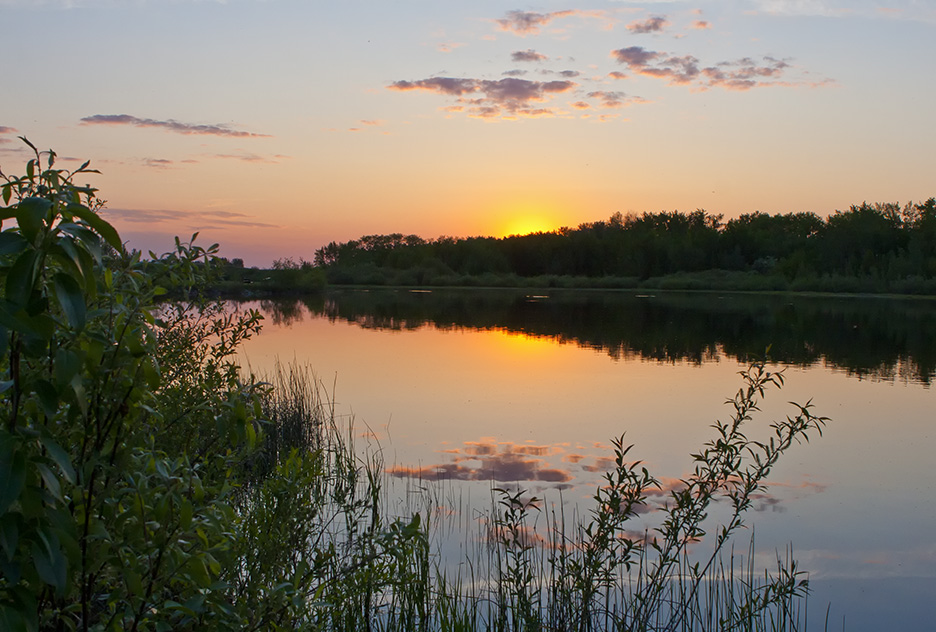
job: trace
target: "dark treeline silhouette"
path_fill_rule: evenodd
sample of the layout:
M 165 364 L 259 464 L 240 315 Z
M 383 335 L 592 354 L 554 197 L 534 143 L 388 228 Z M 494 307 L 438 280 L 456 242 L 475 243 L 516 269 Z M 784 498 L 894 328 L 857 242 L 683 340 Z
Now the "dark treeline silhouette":
M 857 376 L 886 380 L 905 379 L 929 384 L 936 373 L 936 337 L 926 334 L 936 329 L 936 302 L 926 299 L 824 297 L 795 295 L 772 295 L 662 292 L 652 295 L 638 293 L 552 290 L 547 296 L 512 290 L 485 291 L 441 290 L 425 293 L 381 289 L 370 291 L 340 291 L 283 302 L 264 301 L 263 308 L 277 322 L 284 325 L 302 317 L 304 311 L 367 328 L 401 330 L 430 326 L 441 329 L 496 330 L 547 338 L 604 352 L 615 358 L 636 357 L 652 361 L 701 363 L 722 353 L 743 363 L 762 356 L 769 345 L 771 360 L 800 367 L 823 362 Z
M 652 278 L 716 270 L 738 273 L 772 279 L 771 283 L 749 289 L 831 289 L 873 291 L 931 291 L 936 289 L 936 199 L 932 198 L 921 204 L 865 203 L 823 218 L 813 213 L 769 214 L 755 212 L 724 222 L 723 217 L 700 210 L 689 213 L 675 211 L 624 216 L 617 212 L 611 219 L 522 236 L 424 239 L 413 234 L 370 235 L 342 243 L 333 242 L 315 252 L 314 263 L 327 271 L 329 282 L 336 284 L 467 285 L 466 277 L 530 279 L 534 277 L 617 278 L 607 286 L 632 287 Z

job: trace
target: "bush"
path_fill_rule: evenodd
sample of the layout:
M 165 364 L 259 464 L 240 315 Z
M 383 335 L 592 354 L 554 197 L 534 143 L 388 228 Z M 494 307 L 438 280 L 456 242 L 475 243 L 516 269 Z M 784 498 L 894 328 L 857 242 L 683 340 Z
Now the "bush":
M 306 621 L 325 574 L 344 567 L 327 563 L 331 539 L 316 540 L 322 549 L 310 552 L 310 530 L 322 508 L 323 456 L 309 434 L 282 433 L 269 419 L 270 387 L 243 377 L 233 358 L 240 343 L 260 330 L 257 312 L 238 313 L 199 298 L 198 288 L 215 274 L 214 246 L 207 249 L 177 241 L 174 252 L 147 260 L 125 250 L 115 229 L 96 214 L 101 205 L 92 187 L 76 185 L 76 178 L 92 172 L 86 163 L 72 172 L 55 168 L 55 152 L 40 152 L 31 144 L 34 154 L 23 177 L 2 175 L 0 221 L 16 223 L 0 232 L 0 392 L 0 629 L 293 629 Z M 367 559 L 378 568 L 403 542 L 420 534 L 393 524 L 368 531 Z M 156 305 L 169 286 L 178 291 L 179 301 Z

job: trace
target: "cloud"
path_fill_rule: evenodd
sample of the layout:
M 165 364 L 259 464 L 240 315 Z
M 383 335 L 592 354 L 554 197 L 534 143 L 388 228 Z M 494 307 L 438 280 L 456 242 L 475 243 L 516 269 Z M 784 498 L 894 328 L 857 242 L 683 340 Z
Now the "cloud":
M 515 62 L 541 62 L 549 59 L 546 55 L 539 53 L 532 49 L 528 49 L 525 51 L 516 51 L 511 54 L 511 59 Z
M 8 134 L 13 134 L 18 132 L 15 128 L 7 126 L 0 126 L 0 144 L 9 143 L 13 142 L 13 138 L 5 138 L 1 135 Z
M 174 165 L 174 161 L 168 159 L 148 158 L 143 158 L 143 165 L 147 167 L 159 169 L 165 169 L 170 167 Z
M 263 156 L 251 153 L 240 153 L 238 154 L 214 154 L 210 156 L 213 158 L 236 160 L 252 163 L 275 164 L 279 164 L 281 160 L 290 158 L 287 156 L 278 154 L 271 156 Z
M 528 74 L 528 71 L 520 69 L 515 69 L 511 70 L 505 71 L 501 75 L 508 76 L 514 76 L 512 77 L 522 76 Z
M 455 42 L 448 43 L 441 43 L 436 46 L 436 50 L 443 53 L 449 53 L 460 47 L 465 46 L 465 43 Z
M 627 79 L 628 75 L 619 71 L 613 71 L 608 74 L 610 78 L 618 80 Z
M 606 108 L 620 108 L 631 104 L 647 102 L 645 99 L 638 97 L 628 97 L 625 93 L 617 91 L 594 91 L 588 93 L 587 97 L 598 99 L 601 103 L 601 107 Z
M 507 12 L 506 17 L 494 20 L 500 30 L 509 32 L 522 37 L 538 34 L 542 28 L 557 20 L 574 16 L 582 18 L 595 19 L 600 21 L 606 30 L 612 29 L 616 21 L 608 12 L 600 10 L 574 10 L 570 9 L 548 13 L 539 13 L 515 10 Z
M 691 24 L 691 28 L 699 30 L 704 30 L 712 28 L 710 22 L 703 20 L 696 20 Z
M 486 80 L 470 78 L 436 77 L 414 81 L 398 81 L 389 85 L 388 89 L 399 91 L 409 91 L 422 90 L 456 98 L 456 108 L 445 108 L 449 112 L 463 111 L 474 117 L 487 118 L 516 118 L 520 116 L 540 116 L 554 114 L 551 109 L 532 106 L 549 100 L 552 96 L 573 90 L 577 84 L 567 80 L 559 80 L 542 82 L 512 77 L 496 80 Z
M 667 80 L 670 84 L 683 85 L 694 84 L 703 89 L 718 87 L 733 90 L 746 90 L 756 87 L 776 85 L 792 86 L 801 84 L 778 81 L 790 67 L 787 62 L 770 57 L 764 57 L 760 63 L 749 57 L 734 61 L 720 62 L 712 66 L 701 67 L 698 59 L 691 55 L 677 56 L 662 52 L 651 51 L 637 45 L 612 51 L 611 56 L 619 63 L 627 65 L 630 70 L 637 74 Z
M 661 32 L 671 23 L 663 16 L 654 16 L 645 20 L 632 22 L 625 27 L 633 33 L 638 34 Z
M 98 115 L 81 118 L 81 125 L 127 125 L 148 128 L 159 128 L 186 135 L 210 135 L 226 137 L 251 138 L 269 138 L 269 135 L 255 133 L 232 129 L 222 124 L 207 125 L 182 123 L 171 119 L 164 120 L 144 119 L 125 114 L 115 115 Z
M 174 230 L 181 223 L 185 223 L 191 228 L 199 230 L 209 227 L 221 229 L 231 227 L 272 228 L 280 228 L 277 225 L 255 221 L 248 215 L 240 212 L 217 210 L 194 211 L 176 210 L 118 209 L 105 208 L 102 212 L 115 220 L 126 222 L 146 224 L 151 226 L 164 223 L 172 225 Z
M 540 28 L 545 26 L 554 20 L 576 14 L 576 10 L 566 10 L 543 14 L 542 13 L 528 12 L 514 10 L 508 12 L 505 18 L 496 19 L 496 22 L 501 30 L 511 32 L 521 36 L 538 33 Z
M 776 15 L 815 16 L 824 16 L 831 17 L 849 15 L 853 10 L 848 8 L 836 8 L 828 0 L 758 0 L 757 4 L 763 12 Z

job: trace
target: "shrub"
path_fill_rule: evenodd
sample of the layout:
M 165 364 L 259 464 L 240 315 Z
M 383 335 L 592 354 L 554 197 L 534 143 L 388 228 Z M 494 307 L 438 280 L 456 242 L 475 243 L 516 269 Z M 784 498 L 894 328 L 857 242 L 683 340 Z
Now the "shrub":
M 176 240 L 175 251 L 147 260 L 125 251 L 116 230 L 96 214 L 101 205 L 93 188 L 76 184 L 76 178 L 92 172 L 86 163 L 71 173 L 55 167 L 55 152 L 40 152 L 24 139 L 34 152 L 23 177 L 2 175 L 0 220 L 9 223 L 0 234 L 0 418 L 0 629 L 294 629 L 307 619 L 319 586 L 342 586 L 341 564 L 326 564 L 334 539 L 317 540 L 322 549 L 309 550 L 308 533 L 322 507 L 323 456 L 317 442 L 279 430 L 268 418 L 269 386 L 242 375 L 233 358 L 240 343 L 260 330 L 258 312 L 237 313 L 199 297 L 198 288 L 214 274 L 216 245 L 206 249 Z M 380 570 L 390 553 L 420 534 L 396 525 L 373 524 L 363 560 Z M 168 286 L 176 290 L 180 300 L 156 305 Z

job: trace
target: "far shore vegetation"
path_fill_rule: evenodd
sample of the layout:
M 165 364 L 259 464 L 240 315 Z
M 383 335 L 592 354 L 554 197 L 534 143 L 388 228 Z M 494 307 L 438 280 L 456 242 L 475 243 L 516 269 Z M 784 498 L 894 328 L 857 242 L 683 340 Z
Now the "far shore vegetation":
M 519 236 L 424 239 L 420 236 L 403 234 L 369 235 L 346 242 L 332 242 L 316 251 L 312 260 L 279 259 L 269 271 L 244 267 L 240 259 L 229 261 L 217 290 L 230 294 L 278 294 L 316 291 L 327 285 L 448 287 L 573 288 L 748 291 L 789 291 L 936 295 L 936 197 L 921 203 L 863 203 L 823 218 L 813 213 L 766 214 L 757 211 L 726 221 L 701 209 L 687 214 L 677 211 L 625 216 L 617 212 L 607 220 Z

